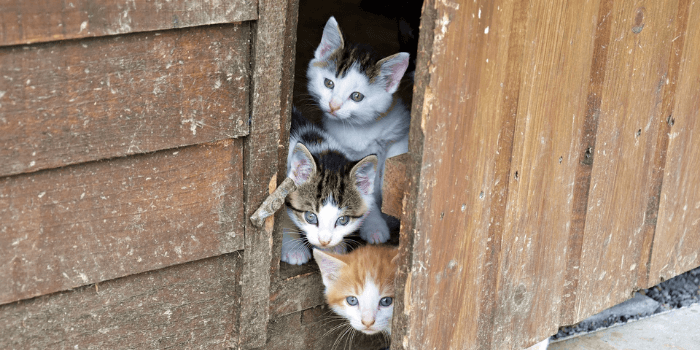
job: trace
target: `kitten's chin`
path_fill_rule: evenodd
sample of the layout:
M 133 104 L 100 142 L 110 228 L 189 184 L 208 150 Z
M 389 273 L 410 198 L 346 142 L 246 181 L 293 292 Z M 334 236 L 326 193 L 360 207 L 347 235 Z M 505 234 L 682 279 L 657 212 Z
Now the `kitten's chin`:
M 368 335 L 373 335 L 381 332 L 380 330 L 366 329 L 362 329 L 358 331 Z

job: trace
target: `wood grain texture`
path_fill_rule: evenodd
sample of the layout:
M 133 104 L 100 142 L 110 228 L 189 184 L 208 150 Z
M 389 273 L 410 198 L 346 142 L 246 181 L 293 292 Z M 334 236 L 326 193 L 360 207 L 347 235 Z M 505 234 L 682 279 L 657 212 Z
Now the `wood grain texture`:
M 0 279 L 7 282 L 0 284 L 0 303 L 6 303 L 185 262 L 243 249 L 243 187 L 242 140 L 225 140 L 214 143 L 101 162 L 96 162 L 30 174 L 0 178 L 0 220 L 3 224 L 0 237 Z
M 105 38 L 17 47 L 0 48 L 0 176 L 29 172 L 83 162 L 147 152 L 247 135 L 250 33 L 249 24 L 238 24 L 186 29 L 156 33 L 145 33 Z
M 279 1 L 268 0 L 259 2 L 259 18 L 253 27 L 254 38 L 252 53 L 254 62 L 252 76 L 250 133 L 246 140 L 244 153 L 246 186 L 245 195 L 245 215 L 249 218 L 276 186 L 276 181 L 281 182 L 285 176 L 279 176 L 279 152 L 285 148 L 281 144 L 289 141 L 280 139 L 289 123 L 289 117 L 292 93 L 291 89 L 292 83 L 281 79 L 290 79 L 294 76 L 288 72 L 294 68 L 294 45 L 285 45 L 285 35 L 296 36 L 295 26 L 298 8 L 298 0 Z M 270 216 L 263 228 L 259 229 L 246 219 L 244 265 L 242 279 L 242 306 L 239 322 L 241 326 L 239 342 L 241 348 L 246 349 L 265 346 L 267 338 L 267 327 L 269 319 L 271 272 L 271 264 L 279 263 L 272 260 L 274 216 Z
M 591 20 L 598 12 L 598 3 L 594 1 L 577 3 L 534 1 L 528 6 L 523 40 L 523 61 L 511 160 L 507 205 L 503 220 L 504 225 L 498 262 L 498 279 L 494 289 L 496 307 L 491 333 L 491 349 L 515 349 L 528 347 L 558 331 L 560 311 L 567 266 L 567 248 L 571 227 L 576 175 L 580 152 L 585 149 L 580 143 L 587 103 L 587 88 L 597 22 Z
M 665 121 L 669 127 L 669 143 L 663 183 L 660 199 L 658 219 L 651 258 L 648 284 L 652 285 L 700 265 L 700 171 L 700 95 L 700 61 L 697 54 L 700 50 L 700 27 L 695 24 L 700 15 L 700 2 L 680 1 L 679 14 L 687 10 L 688 30 L 673 42 L 682 41 L 670 54 L 679 58 L 679 71 L 676 82 L 669 81 L 668 85 L 675 85 L 676 96 L 672 108 L 672 113 L 668 115 Z
M 407 187 L 406 163 L 409 161 L 409 154 L 404 154 L 387 159 L 385 164 L 384 179 L 382 190 L 383 194 L 382 199 L 382 212 L 389 215 L 399 218 L 402 214 L 403 200 Z
M 239 311 L 239 284 L 242 258 L 239 252 L 229 254 L 83 287 L 70 291 L 47 295 L 27 301 L 0 306 L 0 346 L 4 349 L 220 349 L 235 344 L 238 328 L 234 321 Z
M 678 1 L 652 1 L 643 3 L 614 2 L 606 19 L 610 24 L 610 41 L 606 50 L 607 60 L 605 76 L 602 88 L 596 140 L 592 151 L 593 165 L 582 246 L 577 297 L 574 303 L 575 313 L 572 321 L 576 322 L 632 297 L 634 291 L 646 285 L 638 285 L 637 268 L 644 269 L 649 252 L 643 250 L 645 219 L 649 198 L 659 195 L 653 192 L 653 169 L 664 165 L 655 163 L 654 156 L 657 152 L 657 135 L 659 131 L 665 82 L 668 77 L 668 60 L 674 33 L 673 24 L 677 14 Z
M 24 44 L 71 39 L 188 27 L 253 20 L 257 18 L 257 2 L 252 0 L 215 1 L 177 0 L 134 1 L 130 0 L 73 0 L 69 2 L 28 0 L 3 0 L 0 4 L 0 46 Z
M 325 303 L 323 292 L 324 288 L 318 269 L 314 263 L 315 271 L 291 277 L 277 282 L 271 291 L 270 296 L 270 318 L 277 318 L 292 313 L 314 308 Z
M 526 2 L 470 2 L 457 4 L 428 1 L 424 4 L 417 68 L 420 73 L 416 78 L 409 152 L 420 158 L 420 163 L 410 162 L 409 170 L 414 172 L 408 185 L 418 189 L 406 199 L 402 224 L 402 247 L 408 246 L 409 262 L 407 274 L 397 276 L 399 290 L 404 289 L 397 297 L 401 315 L 396 315 L 393 349 L 455 348 L 473 349 L 479 344 L 487 349 L 496 308 L 493 288 L 497 280 L 497 267 L 504 222 L 502 216 L 506 209 L 511 152 L 520 83 L 520 64 L 523 51 L 522 43 L 508 37 L 524 35 Z
M 575 322 L 630 297 L 633 291 L 651 282 L 660 267 L 670 270 L 665 279 L 698 265 L 698 237 L 691 227 L 699 216 L 690 210 L 677 224 L 674 220 L 698 201 L 698 177 L 689 169 L 697 167 L 698 69 L 690 52 L 698 52 L 696 29 L 690 25 L 700 14 L 689 1 L 635 2 L 597 1 L 585 2 L 517 0 L 511 1 L 456 3 L 426 0 L 423 10 L 407 169 L 408 190 L 404 201 L 392 349 L 522 349 L 556 332 L 558 326 Z M 684 116 L 682 130 L 670 125 L 669 114 Z M 674 223 L 661 232 L 661 217 Z M 662 242 L 662 251 L 657 253 L 657 242 Z M 676 176 L 668 185 L 668 174 Z

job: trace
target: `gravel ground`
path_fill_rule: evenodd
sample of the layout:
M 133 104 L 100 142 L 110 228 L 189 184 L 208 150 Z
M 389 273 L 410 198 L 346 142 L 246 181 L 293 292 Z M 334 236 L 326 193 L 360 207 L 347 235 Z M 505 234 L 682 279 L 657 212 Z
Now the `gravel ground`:
M 700 267 L 698 267 L 648 289 L 638 292 L 658 302 L 661 305 L 652 313 L 646 314 L 616 315 L 612 315 L 602 320 L 592 322 L 585 320 L 576 325 L 561 327 L 558 333 L 550 339 L 558 339 L 581 333 L 590 332 L 602 328 L 606 328 L 619 323 L 623 323 L 669 310 L 683 307 L 700 302 Z

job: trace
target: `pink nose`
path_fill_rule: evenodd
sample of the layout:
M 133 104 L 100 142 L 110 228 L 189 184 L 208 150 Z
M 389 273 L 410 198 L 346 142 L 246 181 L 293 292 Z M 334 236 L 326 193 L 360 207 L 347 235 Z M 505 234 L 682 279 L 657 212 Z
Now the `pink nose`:
M 367 327 L 371 327 L 375 322 L 375 320 L 374 319 L 370 320 L 367 321 L 363 319 L 361 323 Z
M 333 100 L 329 102 L 330 113 L 334 113 L 337 110 L 343 105 L 339 103 L 338 103 L 334 100 Z
M 330 242 L 330 240 L 321 240 L 320 238 L 319 243 L 322 245 L 320 246 L 324 246 L 324 247 L 328 245 Z

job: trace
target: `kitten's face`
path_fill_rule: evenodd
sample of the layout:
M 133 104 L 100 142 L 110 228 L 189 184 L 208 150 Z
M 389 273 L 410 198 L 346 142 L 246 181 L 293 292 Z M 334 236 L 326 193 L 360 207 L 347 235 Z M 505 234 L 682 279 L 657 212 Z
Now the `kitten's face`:
M 310 62 L 307 72 L 309 91 L 324 112 L 326 117 L 335 120 L 342 120 L 355 123 L 365 123 L 373 121 L 382 113 L 391 107 L 393 95 L 408 65 L 409 54 L 405 53 L 399 53 L 378 61 L 373 56 L 371 52 L 357 45 L 345 45 L 342 35 L 335 19 L 331 17 L 325 27 L 321 43 L 316 50 L 314 59 Z
M 369 245 L 357 249 L 347 255 L 334 255 L 314 250 L 314 255 L 322 274 L 327 302 L 334 312 L 346 319 L 353 328 L 366 334 L 375 334 L 381 332 L 391 333 L 391 325 L 393 312 L 394 282 L 396 267 L 394 260 L 397 249 L 385 246 Z
M 291 177 L 298 173 L 306 174 L 305 181 L 297 182 L 297 190 L 289 194 L 286 200 L 287 213 L 297 227 L 304 232 L 309 243 L 315 246 L 326 248 L 333 247 L 341 243 L 344 237 L 359 229 L 364 219 L 369 214 L 370 202 L 375 199 L 372 195 L 374 178 L 376 171 L 377 157 L 369 156 L 357 162 L 350 162 L 342 155 L 329 150 L 315 159 L 302 144 L 297 144 L 298 151 L 292 155 Z M 294 169 L 303 169 L 298 171 Z

